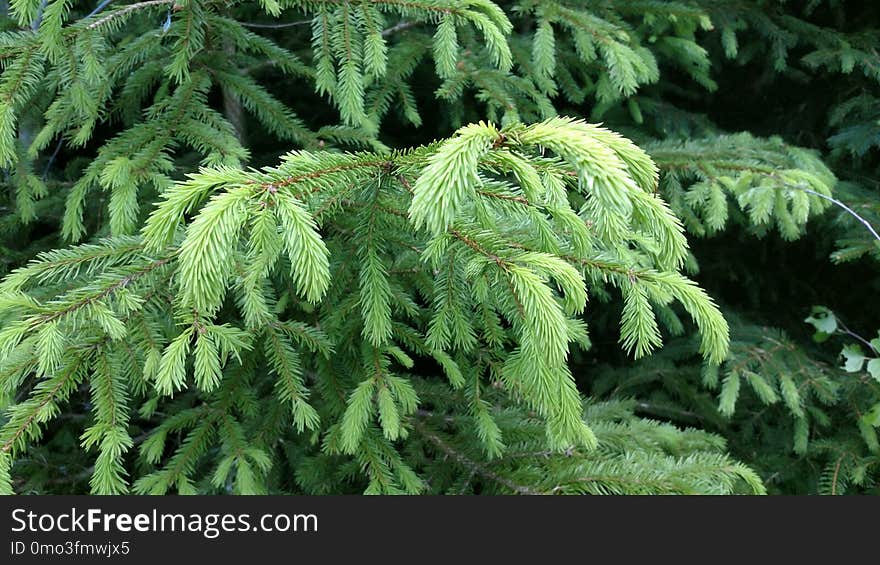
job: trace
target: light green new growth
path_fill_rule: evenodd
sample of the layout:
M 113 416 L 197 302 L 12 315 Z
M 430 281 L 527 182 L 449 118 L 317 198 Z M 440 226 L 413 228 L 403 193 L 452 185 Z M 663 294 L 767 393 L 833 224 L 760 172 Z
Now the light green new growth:
M 300 431 L 324 431 L 324 451 L 354 456 L 369 479 L 368 492 L 416 492 L 424 485 L 393 446 L 410 436 L 423 399 L 417 365 L 433 358 L 472 411 L 468 415 L 488 457 L 501 457 L 509 443 L 484 398 L 492 385 L 542 418 L 549 450 L 594 449 L 598 443 L 567 364 L 571 343 L 586 343 L 585 326 L 576 318 L 587 306 L 589 290 L 611 282 L 624 296 L 620 343 L 638 358 L 661 344 L 656 313 L 676 301 L 697 323 L 706 360 L 719 363 L 727 355 L 727 325 L 710 298 L 678 271 L 688 250 L 681 226 L 656 193 L 657 169 L 647 154 L 619 135 L 579 120 L 554 118 L 531 125 L 468 124 L 447 140 L 414 150 L 390 153 L 309 151 L 288 152 L 278 166 L 248 171 L 229 167 L 206 168 L 167 189 L 138 237 L 117 237 L 45 254 L 1 283 L 4 311 L 21 321 L 4 326 L 0 340 L 5 388 L 14 390 L 31 367 L 45 377 L 0 430 L 6 484 L 10 458 L 24 452 L 79 382 L 91 383 L 96 420 L 81 441 L 100 450 L 92 481 L 93 492 L 189 492 L 196 463 L 218 442 L 224 456 L 217 462 L 214 485 L 229 483 L 242 492 L 258 492 L 272 461 L 259 442 L 250 448 L 250 389 L 265 379 L 274 391 L 274 409 Z M 125 431 L 132 401 L 143 402 L 141 417 L 189 389 L 205 399 L 163 422 L 138 449 L 157 470 L 129 484 L 123 456 L 134 445 Z M 167 460 L 161 447 L 172 429 L 189 434 Z
M 662 170 L 661 188 L 664 196 L 691 233 L 699 236 L 714 233 L 724 228 L 730 215 L 728 199 L 732 198 L 747 217 L 749 224 L 761 234 L 774 225 L 785 239 L 791 240 L 800 237 L 809 218 L 821 213 L 831 205 L 828 199 L 837 179 L 816 155 L 808 151 L 785 144 L 779 139 L 757 139 L 746 133 L 682 142 L 666 141 L 649 144 L 646 149 Z

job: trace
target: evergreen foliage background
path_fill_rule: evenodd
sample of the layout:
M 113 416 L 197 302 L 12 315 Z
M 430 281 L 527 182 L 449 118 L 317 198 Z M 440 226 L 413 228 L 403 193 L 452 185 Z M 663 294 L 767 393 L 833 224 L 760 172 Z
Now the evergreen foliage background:
M 0 11 L 0 493 L 96 493 L 791 494 L 875 494 L 880 469 L 880 5 L 842 0 L 588 0 L 491 2 L 487 0 L 145 0 L 9 0 Z

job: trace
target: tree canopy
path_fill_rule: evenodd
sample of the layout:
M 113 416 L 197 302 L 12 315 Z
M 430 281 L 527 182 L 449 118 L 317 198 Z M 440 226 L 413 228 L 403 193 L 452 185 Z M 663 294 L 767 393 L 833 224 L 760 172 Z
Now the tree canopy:
M 8 0 L 0 19 L 0 493 L 199 494 L 706 494 L 877 493 L 880 456 L 880 6 L 839 0 L 557 0 L 261 0 L 257 2 L 202 0 Z

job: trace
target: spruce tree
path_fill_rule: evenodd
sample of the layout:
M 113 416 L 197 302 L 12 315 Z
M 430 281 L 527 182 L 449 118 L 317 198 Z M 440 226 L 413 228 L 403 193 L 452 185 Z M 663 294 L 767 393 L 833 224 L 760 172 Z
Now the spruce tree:
M 0 165 L 3 169 L 0 319 L 0 492 L 125 493 L 468 493 L 559 494 L 833 492 L 872 488 L 878 464 L 880 345 L 843 324 L 847 314 L 826 309 L 774 316 L 712 299 L 713 268 L 736 270 L 731 234 L 768 249 L 777 242 L 835 240 L 834 262 L 880 259 L 876 173 L 877 30 L 826 23 L 858 10 L 826 3 L 663 1 L 320 0 L 85 2 L 69 0 L 12 0 L 0 36 Z M 783 91 L 789 81 L 845 80 L 847 85 L 811 107 L 821 144 L 760 122 L 727 131 L 694 100 L 724 98 L 738 68 Z M 773 295 L 783 278 L 750 273 L 749 292 Z

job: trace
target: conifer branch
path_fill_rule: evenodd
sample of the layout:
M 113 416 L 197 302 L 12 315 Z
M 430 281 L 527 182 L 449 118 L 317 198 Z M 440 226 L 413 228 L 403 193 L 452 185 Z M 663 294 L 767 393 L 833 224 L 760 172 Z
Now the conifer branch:
M 437 435 L 429 431 L 425 425 L 417 420 L 412 424 L 416 430 L 444 453 L 448 457 L 474 474 L 481 476 L 503 485 L 518 494 L 525 495 L 537 495 L 544 494 L 533 489 L 527 486 L 518 484 L 497 474 L 472 460 L 452 448 Z
M 154 7 L 173 4 L 174 0 L 147 0 L 142 2 L 138 2 L 124 7 L 114 11 L 93 22 L 89 23 L 86 27 L 88 29 L 95 29 L 104 25 L 119 17 L 124 16 L 132 12 Z
M 0 224 L 0 409 L 0 490 L 251 494 L 291 492 L 591 494 L 756 493 L 798 485 L 834 493 L 866 491 L 876 479 L 880 452 L 876 341 L 839 325 L 812 343 L 737 318 L 735 303 L 724 314 L 693 277 L 701 267 L 706 288 L 717 288 L 719 270 L 735 274 L 738 288 L 763 300 L 766 282 L 793 278 L 745 270 L 722 248 L 723 261 L 688 246 L 688 238 L 712 235 L 737 224 L 756 236 L 776 228 L 786 241 L 800 237 L 829 205 L 841 208 L 838 260 L 878 255 L 872 166 L 879 141 L 877 37 L 818 24 L 828 15 L 862 13 L 842 4 L 805 17 L 788 7 L 716 3 L 441 0 L 268 0 L 254 6 L 197 1 L 101 2 L 71 18 L 69 1 L 15 0 L 9 10 L 18 27 L 0 35 L 0 164 L 6 167 Z M 814 127 L 795 133 L 774 119 L 741 114 L 743 130 L 779 131 L 779 137 L 720 132 L 711 120 L 725 105 L 697 103 L 704 116 L 672 106 L 725 87 L 734 97 L 747 91 L 719 74 L 721 57 L 736 58 L 751 70 L 766 64 L 789 77 L 833 76 L 842 88 L 803 108 Z M 62 459 L 75 471 L 71 481 L 33 471 Z M 780 102 L 789 87 L 767 73 L 766 100 Z M 425 141 L 452 123 L 453 134 L 409 149 L 391 146 L 403 140 Z M 841 363 L 819 339 L 850 340 Z M 753 241 L 756 257 L 782 243 Z M 786 143 L 794 134 L 826 154 Z M 559 115 L 588 109 L 592 123 Z M 765 479 L 729 454 L 744 454 Z M 807 320 L 821 330 L 831 323 L 817 314 Z M 610 343 L 638 361 L 623 364 Z M 674 427 L 665 418 L 714 431 Z M 299 15 L 282 22 L 285 8 Z
M 57 319 L 65 316 L 79 309 L 90 305 L 103 299 L 128 285 L 139 278 L 148 275 L 154 270 L 167 264 L 173 260 L 173 258 L 164 258 L 152 262 L 132 273 L 127 275 L 96 293 L 88 296 L 64 308 L 44 315 L 32 321 L 32 327 L 52 322 Z

